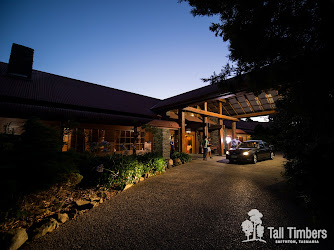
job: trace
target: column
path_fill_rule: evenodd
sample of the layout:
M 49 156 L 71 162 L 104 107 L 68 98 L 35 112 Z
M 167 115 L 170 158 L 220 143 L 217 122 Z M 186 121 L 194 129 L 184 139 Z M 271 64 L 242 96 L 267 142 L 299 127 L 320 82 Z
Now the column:
M 178 112 L 179 126 L 180 126 L 179 133 L 179 152 L 185 152 L 185 112 L 182 111 L 182 108 L 179 108 Z
M 236 139 L 237 135 L 236 137 L 236 123 L 234 120 L 232 123 L 232 139 Z
M 193 153 L 198 154 L 199 154 L 199 149 L 200 145 L 199 144 L 198 132 L 196 129 L 194 139 L 195 140 L 194 143 L 193 147 L 194 149 Z
M 170 133 L 169 129 L 163 128 L 155 128 L 155 134 L 153 138 L 153 152 L 158 153 L 162 155 L 164 159 L 169 159 L 170 157 L 170 142 L 169 137 L 170 139 Z
M 223 123 L 223 119 L 218 119 L 218 124 L 222 127 L 220 128 L 219 129 L 219 134 L 218 132 L 219 141 L 219 145 L 218 152 L 220 156 L 224 155 L 224 138 Z M 222 102 L 219 101 L 219 114 L 223 114 L 222 109 Z
M 208 137 L 208 118 L 209 117 L 205 116 L 203 118 L 203 124 L 204 136 Z M 204 102 L 204 111 L 207 111 L 207 102 Z

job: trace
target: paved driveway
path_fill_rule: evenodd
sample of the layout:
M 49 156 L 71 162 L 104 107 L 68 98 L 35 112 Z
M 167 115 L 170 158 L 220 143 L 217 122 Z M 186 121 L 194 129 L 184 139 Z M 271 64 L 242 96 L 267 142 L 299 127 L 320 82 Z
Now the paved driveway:
M 267 249 L 280 248 L 284 249 L 297 247 L 293 244 L 276 244 L 269 236 L 269 231 L 266 227 L 290 227 L 294 226 L 298 228 L 312 227 L 301 207 L 295 205 L 281 176 L 283 158 L 279 155 L 272 161 L 264 161 L 254 165 L 243 165 L 227 164 L 221 156 L 205 161 L 199 159 L 187 164 L 173 168 L 161 175 L 153 177 L 136 185 L 74 220 L 66 223 L 51 234 L 25 246 L 28 249 L 155 249 L 219 249 L 262 248 Z M 265 229 L 263 238 L 268 243 L 256 242 L 241 242 L 247 238 L 241 228 L 241 223 L 250 217 L 246 214 L 252 209 L 258 209 L 263 215 L 262 222 Z M 315 247 L 316 245 L 304 244 L 303 247 Z

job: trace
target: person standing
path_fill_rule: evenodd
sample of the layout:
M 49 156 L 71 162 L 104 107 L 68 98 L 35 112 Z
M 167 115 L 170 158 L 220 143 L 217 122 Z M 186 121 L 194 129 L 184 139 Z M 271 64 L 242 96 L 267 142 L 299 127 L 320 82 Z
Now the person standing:
M 207 160 L 208 145 L 208 141 L 207 136 L 205 136 L 203 142 L 203 160 Z
M 212 144 L 211 146 L 211 138 L 208 138 L 208 143 L 207 152 L 210 158 L 212 158 L 211 151 L 212 151 L 211 148 Z
M 242 142 L 237 139 L 233 139 L 231 142 L 231 148 L 237 148 L 240 143 Z
M 171 149 L 169 150 L 171 150 L 171 154 L 173 154 L 175 150 L 174 149 L 174 141 L 172 136 L 171 135 L 170 144 Z

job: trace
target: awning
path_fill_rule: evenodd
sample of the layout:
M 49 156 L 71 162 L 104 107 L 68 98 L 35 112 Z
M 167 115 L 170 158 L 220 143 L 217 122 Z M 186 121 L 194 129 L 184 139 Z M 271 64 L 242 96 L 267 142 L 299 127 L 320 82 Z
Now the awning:
M 179 123 L 174 122 L 174 121 L 158 120 L 153 120 L 147 123 L 147 125 L 150 125 L 156 127 L 163 128 L 174 129 L 178 129 L 180 128 L 178 124 Z
M 189 121 L 194 122 L 202 123 L 203 121 L 199 117 L 190 115 L 187 112 L 185 115 L 185 119 Z M 172 119 L 178 119 L 178 115 L 174 112 L 170 111 L 169 113 L 169 117 Z M 213 121 L 209 118 L 208 119 L 208 123 L 211 124 L 216 125 L 217 123 Z
M 246 132 L 240 129 L 236 129 L 236 134 L 248 134 Z

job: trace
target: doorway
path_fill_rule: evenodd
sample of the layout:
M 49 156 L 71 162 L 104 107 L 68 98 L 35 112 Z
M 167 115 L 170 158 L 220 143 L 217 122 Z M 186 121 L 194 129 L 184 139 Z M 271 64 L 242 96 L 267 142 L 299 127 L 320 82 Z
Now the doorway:
M 186 135 L 186 153 L 191 154 L 194 152 L 194 136 L 192 135 Z

